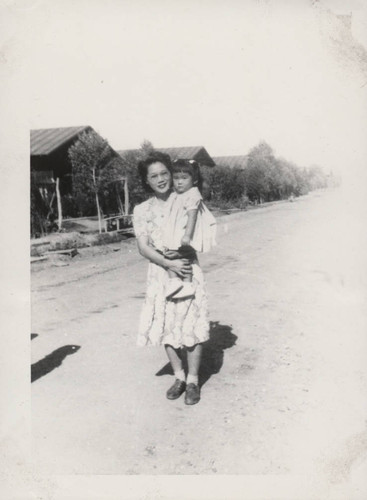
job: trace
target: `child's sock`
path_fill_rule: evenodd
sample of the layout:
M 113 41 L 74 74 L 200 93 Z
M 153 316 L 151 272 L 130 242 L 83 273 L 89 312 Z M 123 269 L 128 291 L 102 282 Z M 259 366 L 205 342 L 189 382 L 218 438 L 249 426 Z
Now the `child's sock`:
M 177 278 L 171 278 L 167 281 L 166 288 L 166 298 L 168 298 L 176 294 L 176 292 L 177 292 L 182 289 L 183 285 L 183 283 L 180 279 L 176 277 Z
M 174 299 L 179 299 L 193 297 L 195 296 L 195 287 L 193 283 L 191 282 L 181 282 L 182 286 L 173 296 Z
M 192 383 L 196 385 L 198 385 L 198 375 L 194 375 L 188 374 L 186 381 L 187 384 Z
M 185 373 L 183 369 L 182 369 L 178 371 L 174 371 L 174 374 L 176 378 L 182 381 L 185 381 L 186 379 Z

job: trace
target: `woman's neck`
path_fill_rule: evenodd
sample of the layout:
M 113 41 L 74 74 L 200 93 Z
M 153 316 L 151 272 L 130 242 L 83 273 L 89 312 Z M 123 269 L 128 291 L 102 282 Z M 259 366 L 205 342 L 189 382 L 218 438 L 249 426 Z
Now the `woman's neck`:
M 166 201 L 169 197 L 172 191 L 170 190 L 165 193 L 154 193 L 156 198 L 161 201 Z

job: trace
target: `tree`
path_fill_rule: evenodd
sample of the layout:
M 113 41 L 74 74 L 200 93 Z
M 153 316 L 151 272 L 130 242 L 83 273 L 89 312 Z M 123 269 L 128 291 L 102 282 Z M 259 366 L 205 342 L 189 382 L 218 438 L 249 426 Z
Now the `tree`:
M 307 169 L 305 174 L 311 190 L 323 188 L 327 187 L 327 177 L 326 175 L 320 166 L 316 165 L 312 165 Z
M 259 145 L 251 149 L 248 156 L 248 161 L 245 170 L 245 178 L 247 189 L 247 194 L 251 201 L 256 201 L 260 203 L 264 201 L 269 201 L 272 188 L 271 181 L 273 176 L 272 174 L 276 162 L 272 148 L 263 140 Z
M 282 199 L 286 199 L 293 195 L 299 196 L 301 188 L 299 184 L 300 184 L 300 180 L 298 172 L 299 169 L 293 164 L 287 160 L 280 158 L 276 158 L 276 164 L 274 169 L 272 183 L 275 199 L 281 200 Z
M 155 150 L 153 145 L 149 140 L 145 139 L 144 139 L 140 146 L 140 154 L 142 158 L 144 158 L 153 153 L 154 153 Z
M 147 195 L 142 186 L 142 185 L 138 170 L 138 163 L 155 151 L 152 143 L 145 139 L 140 146 L 139 150 L 128 151 L 124 153 L 121 160 L 126 172 L 129 188 L 130 203 L 133 206 L 147 199 Z
M 223 208 L 229 205 L 235 206 L 241 209 L 246 202 L 244 197 L 246 193 L 246 191 L 244 171 L 238 168 L 231 168 L 227 166 L 222 166 L 218 165 L 215 167 L 202 167 L 201 170 L 204 182 L 204 190 L 203 194 L 205 199 L 211 202 L 217 206 L 222 206 Z
M 99 232 L 102 233 L 102 215 L 101 202 L 100 198 L 105 199 L 111 188 L 111 183 L 115 182 L 124 175 L 124 168 L 116 152 L 110 146 L 106 140 L 102 138 L 94 131 L 89 131 L 81 134 L 75 144 L 69 148 L 69 157 L 72 165 L 73 187 L 73 192 L 74 196 L 87 200 L 94 198 L 95 205 L 97 209 L 98 220 L 99 224 Z

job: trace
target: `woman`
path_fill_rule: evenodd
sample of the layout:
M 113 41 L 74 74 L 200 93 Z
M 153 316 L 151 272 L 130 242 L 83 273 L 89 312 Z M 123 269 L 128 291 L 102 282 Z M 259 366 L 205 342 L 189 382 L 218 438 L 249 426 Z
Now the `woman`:
M 146 297 L 141 316 L 139 328 L 138 345 L 164 345 L 176 379 L 173 385 L 167 392 L 167 399 L 177 399 L 185 391 L 185 403 L 189 405 L 198 403 L 200 399 L 200 391 L 198 380 L 202 351 L 202 345 L 209 337 L 208 307 L 202 272 L 197 261 L 191 263 L 185 259 L 170 259 L 170 254 L 164 253 L 163 237 L 171 206 L 173 202 L 171 164 L 169 156 L 162 153 L 156 152 L 138 164 L 143 187 L 153 196 L 134 208 L 134 228 L 140 254 L 149 260 Z M 167 270 L 171 270 L 182 278 L 192 275 L 192 279 L 195 285 L 195 296 L 187 299 L 166 300 L 166 282 L 168 278 Z M 187 350 L 188 375 L 186 379 L 182 361 L 182 349 Z

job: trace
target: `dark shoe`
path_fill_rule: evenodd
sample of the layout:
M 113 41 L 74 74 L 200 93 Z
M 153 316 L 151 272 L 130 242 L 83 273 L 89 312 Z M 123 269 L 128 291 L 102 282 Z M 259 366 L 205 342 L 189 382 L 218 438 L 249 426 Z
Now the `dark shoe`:
M 199 386 L 193 383 L 189 383 L 186 388 L 185 399 L 185 404 L 189 405 L 193 405 L 199 402 L 200 400 L 200 390 Z
M 167 398 L 171 400 L 173 400 L 179 398 L 185 391 L 186 386 L 186 382 L 178 379 L 176 379 L 174 383 L 168 390 L 166 394 Z

